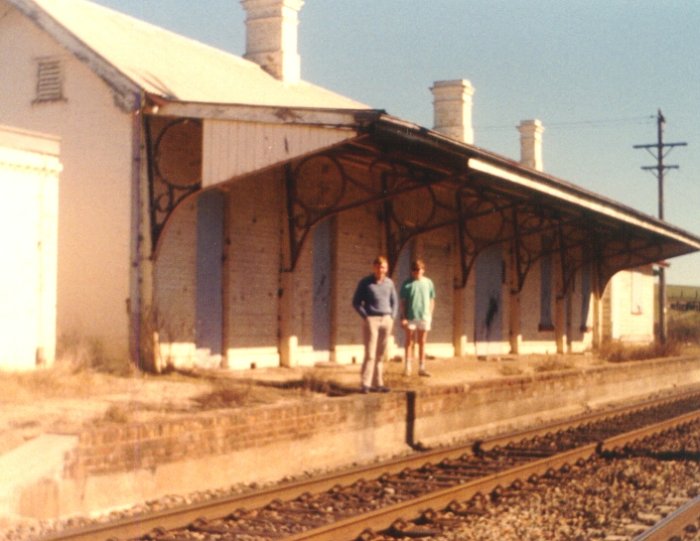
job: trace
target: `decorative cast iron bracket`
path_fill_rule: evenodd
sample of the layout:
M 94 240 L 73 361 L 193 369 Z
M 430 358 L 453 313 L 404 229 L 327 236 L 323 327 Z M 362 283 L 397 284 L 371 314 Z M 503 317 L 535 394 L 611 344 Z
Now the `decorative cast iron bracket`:
M 160 237 L 166 224 L 179 203 L 202 188 L 201 157 L 201 121 L 184 118 L 169 120 L 160 117 L 152 118 L 146 115 L 144 117 L 148 163 L 149 208 L 150 215 L 152 248 L 155 252 Z M 155 123 L 162 120 L 163 124 L 157 127 Z
M 433 186 L 445 181 L 445 176 L 423 168 L 397 160 L 381 157 L 368 164 L 368 174 L 360 178 L 351 175 L 341 158 L 330 152 L 307 157 L 294 164 L 288 164 L 284 167 L 289 243 L 289 260 L 286 271 L 293 271 L 299 259 L 303 245 L 314 225 L 333 215 L 372 203 L 382 203 L 386 219 L 386 241 L 391 270 L 393 269 L 400 250 L 408 239 L 400 217 L 391 201 L 401 197 L 413 198 L 415 193 L 433 195 Z M 424 231 L 429 225 L 421 223 L 420 231 Z M 428 222 L 432 221 L 433 213 L 431 209 Z

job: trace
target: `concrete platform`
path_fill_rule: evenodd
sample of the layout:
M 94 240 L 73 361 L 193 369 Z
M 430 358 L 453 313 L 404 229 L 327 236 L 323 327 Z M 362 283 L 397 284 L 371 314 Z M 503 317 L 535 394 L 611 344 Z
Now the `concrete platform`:
M 3 458 L 14 473 L 5 480 L 16 489 L 16 497 L 0 497 L 4 513 L 34 517 L 54 517 L 102 512 L 174 494 L 184 494 L 252 483 L 264 483 L 373 461 L 458 441 L 477 439 L 614 405 L 652 394 L 669 393 L 681 387 L 700 384 L 700 361 L 695 357 L 607 364 L 590 355 L 571 356 L 431 359 L 427 365 L 432 377 L 404 376 L 401 362 L 386 363 L 385 382 L 392 390 L 388 393 L 359 394 L 360 366 L 323 363 L 313 367 L 261 369 L 245 372 L 216 372 L 216 378 L 286 388 L 327 388 L 337 391 L 328 394 L 308 392 L 292 393 L 283 400 L 247 407 L 230 407 L 159 415 L 145 420 L 83 425 L 79 431 L 60 438 L 60 458 L 53 439 L 32 439 Z M 33 468 L 29 477 L 21 474 L 24 455 L 32 464 L 51 464 L 45 473 Z
M 403 361 L 399 358 L 384 363 L 385 384 L 393 390 L 400 391 L 413 390 L 428 386 L 458 385 L 490 380 L 497 381 L 516 376 L 526 376 L 540 373 L 567 370 L 577 370 L 610 365 L 593 354 L 582 354 L 578 355 L 541 355 L 505 356 L 479 358 L 472 356 L 449 358 L 437 358 L 429 356 L 426 365 L 431 377 L 419 377 L 417 363 L 413 365 L 412 375 L 408 377 L 403 375 Z M 360 388 L 360 364 L 342 365 L 328 362 L 318 363 L 313 367 L 275 368 L 267 368 L 226 373 L 225 377 L 262 383 L 283 385 L 301 381 L 305 378 L 315 378 L 332 382 L 349 391 Z

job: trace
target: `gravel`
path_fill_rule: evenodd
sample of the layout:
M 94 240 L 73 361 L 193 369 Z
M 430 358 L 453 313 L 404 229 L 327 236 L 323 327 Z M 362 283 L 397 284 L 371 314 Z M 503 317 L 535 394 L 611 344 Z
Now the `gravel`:
M 700 463 L 687 461 L 659 461 L 647 458 L 639 458 L 610 461 L 596 458 L 581 466 L 573 466 L 567 476 L 558 474 L 549 478 L 540 478 L 536 484 L 527 483 L 523 490 L 511 493 L 507 491 L 497 500 L 487 500 L 484 514 L 469 521 L 457 530 L 444 535 L 439 541 L 491 541 L 495 539 L 526 541 L 559 540 L 585 541 L 590 540 L 616 541 L 631 540 L 654 524 L 659 519 L 698 494 L 700 483 Z

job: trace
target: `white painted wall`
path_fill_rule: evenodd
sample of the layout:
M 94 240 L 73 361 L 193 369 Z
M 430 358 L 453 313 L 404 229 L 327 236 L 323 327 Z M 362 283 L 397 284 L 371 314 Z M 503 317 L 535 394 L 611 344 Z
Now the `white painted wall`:
M 3 263 L 0 270 L 0 370 L 29 370 L 39 366 L 48 366 L 54 363 L 56 339 L 56 296 L 58 189 L 61 166 L 59 159 L 59 141 L 55 138 L 0 126 L 0 240 L 0 248 L 3 254 Z
M 648 343 L 654 341 L 654 280 L 652 267 L 648 265 L 634 269 L 622 271 L 614 275 L 608 284 L 606 290 L 609 290 L 610 300 L 610 339 L 625 342 Z
M 75 338 L 97 340 L 110 355 L 126 355 L 128 350 L 128 322 L 126 304 L 129 293 L 130 245 L 131 117 L 116 107 L 109 87 L 83 64 L 71 56 L 51 38 L 14 10 L 9 10 L 0 22 L 0 123 L 57 135 L 61 140 L 61 160 L 64 166 L 59 192 L 57 307 L 58 333 Z M 36 58 L 59 57 L 64 65 L 64 101 L 32 104 L 36 86 Z M 0 13 L 8 6 L 0 0 Z

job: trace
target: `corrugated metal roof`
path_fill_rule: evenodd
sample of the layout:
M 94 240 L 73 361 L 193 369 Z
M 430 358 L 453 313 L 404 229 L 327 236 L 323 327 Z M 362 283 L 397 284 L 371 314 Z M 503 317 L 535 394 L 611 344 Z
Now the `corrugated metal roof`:
M 286 84 L 274 78 L 253 62 L 185 37 L 86 0 L 9 0 L 25 13 L 34 13 L 37 8 L 48 15 L 89 49 L 146 92 L 167 98 L 191 102 L 299 107 L 318 107 L 364 109 L 366 105 L 304 81 L 297 84 Z

